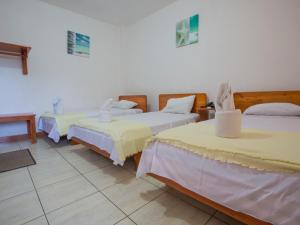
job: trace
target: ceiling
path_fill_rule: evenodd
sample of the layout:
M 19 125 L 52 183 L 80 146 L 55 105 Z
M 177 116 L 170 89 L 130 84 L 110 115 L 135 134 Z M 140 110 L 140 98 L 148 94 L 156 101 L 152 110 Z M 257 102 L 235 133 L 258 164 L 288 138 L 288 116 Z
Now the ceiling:
M 132 24 L 143 18 L 168 5 L 176 1 L 177 0 L 41 0 L 41 1 L 64 8 L 83 15 L 102 21 L 119 26 L 124 26 Z

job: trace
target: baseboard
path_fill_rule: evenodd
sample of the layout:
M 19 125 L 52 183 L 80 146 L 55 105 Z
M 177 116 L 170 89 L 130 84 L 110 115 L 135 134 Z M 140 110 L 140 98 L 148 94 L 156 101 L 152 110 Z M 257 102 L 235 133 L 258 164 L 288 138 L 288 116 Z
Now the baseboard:
M 0 137 L 0 143 L 9 142 L 16 142 L 18 141 L 29 140 L 28 135 L 29 134 L 22 134 L 18 135 L 8 136 Z M 42 132 L 37 132 L 37 138 L 42 138 L 46 136 L 46 133 Z

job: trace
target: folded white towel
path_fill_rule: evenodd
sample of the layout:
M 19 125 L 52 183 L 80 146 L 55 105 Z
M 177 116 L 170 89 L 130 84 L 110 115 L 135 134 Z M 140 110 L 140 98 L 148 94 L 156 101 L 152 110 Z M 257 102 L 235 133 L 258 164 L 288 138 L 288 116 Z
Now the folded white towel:
M 112 120 L 112 113 L 109 111 L 107 111 L 101 110 L 99 116 L 99 121 L 102 122 L 111 122 Z
M 100 111 L 110 111 L 112 106 L 113 100 L 114 99 L 110 98 L 106 100 L 100 107 Z
M 238 109 L 239 110 L 231 111 L 220 111 L 216 112 L 215 117 L 215 131 L 216 135 L 220 137 L 231 138 L 235 138 L 240 137 L 241 133 L 241 128 L 242 114 L 240 110 Z
M 53 108 L 53 113 L 56 114 L 63 114 L 64 112 L 63 107 L 63 103 L 61 98 L 55 97 L 57 98 L 54 98 L 52 102 Z
M 216 111 L 234 111 L 235 109 L 233 95 L 230 84 L 228 83 L 222 83 L 219 88 L 215 106 L 216 107 Z
M 236 138 L 240 136 L 241 134 L 241 115 L 242 115 L 240 110 L 235 110 L 233 95 L 231 87 L 229 83 L 222 83 L 219 88 L 215 106 L 216 107 L 215 122 L 215 130 L 216 136 L 228 138 Z

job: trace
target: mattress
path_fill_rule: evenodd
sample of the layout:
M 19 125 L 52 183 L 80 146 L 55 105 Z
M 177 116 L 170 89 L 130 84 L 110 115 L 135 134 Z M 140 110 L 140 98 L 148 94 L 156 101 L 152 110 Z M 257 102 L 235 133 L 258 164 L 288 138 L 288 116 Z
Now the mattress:
M 44 117 L 40 117 L 38 123 L 38 129 L 46 132 L 47 134 L 48 132 L 48 137 L 52 139 L 57 143 L 59 142 L 60 138 L 62 135 L 58 132 L 55 118 Z M 113 116 L 131 115 L 138 114 L 144 112 L 140 109 L 117 109 L 113 108 L 111 111 Z M 78 113 L 83 113 L 88 117 L 95 117 L 99 116 L 99 110 L 92 110 L 88 111 L 78 111 Z
M 186 188 L 236 211 L 242 212 L 262 220 L 273 224 L 288 225 L 298 225 L 300 220 L 300 173 L 281 173 L 261 171 L 244 167 L 237 165 L 208 159 L 197 154 L 163 143 L 155 142 L 143 151 L 137 174 L 137 178 L 147 173 L 151 173 L 171 179 Z M 243 128 L 252 128 L 276 131 L 300 131 L 300 117 L 280 117 L 258 116 L 243 116 Z M 210 120 L 203 123 L 214 123 L 214 120 Z
M 138 114 L 134 115 L 130 115 L 119 117 L 120 118 L 144 123 L 151 128 L 153 136 L 154 135 L 161 131 L 171 128 L 197 121 L 199 117 L 199 114 L 192 113 L 190 114 L 177 114 L 157 112 L 149 112 L 147 113 Z M 98 132 L 85 128 L 80 127 L 75 125 L 70 127 L 68 134 L 68 139 L 75 137 L 80 139 L 99 148 L 108 152 L 115 165 L 123 165 L 124 161 L 120 160 L 117 155 L 117 152 L 114 147 L 114 143 L 111 137 L 103 133 Z

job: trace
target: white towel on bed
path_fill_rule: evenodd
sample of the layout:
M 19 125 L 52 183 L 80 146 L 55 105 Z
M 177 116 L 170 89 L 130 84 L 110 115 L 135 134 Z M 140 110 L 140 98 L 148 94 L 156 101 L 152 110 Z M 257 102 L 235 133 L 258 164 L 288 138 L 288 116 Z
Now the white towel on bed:
M 233 95 L 231 87 L 229 83 L 222 83 L 220 86 L 217 97 L 216 102 L 216 109 L 215 120 L 216 118 L 215 127 L 215 131 L 216 135 L 220 137 L 231 138 L 236 138 L 240 136 L 241 134 L 241 111 L 239 110 L 235 110 Z
M 222 83 L 219 88 L 215 106 L 216 107 L 216 111 L 234 111 L 235 109 L 233 95 L 231 87 L 229 83 Z
M 100 111 L 110 111 L 112 107 L 112 105 L 113 99 L 111 98 L 107 99 L 100 107 Z
M 63 107 L 63 103 L 61 98 L 57 97 L 55 98 L 54 98 L 52 102 L 53 106 L 53 113 L 56 114 L 60 114 L 60 115 L 64 113 Z
M 100 110 L 99 118 L 100 122 L 111 122 L 112 118 L 112 114 L 111 111 L 113 99 L 111 98 L 109 99 L 108 99 L 101 105 Z

